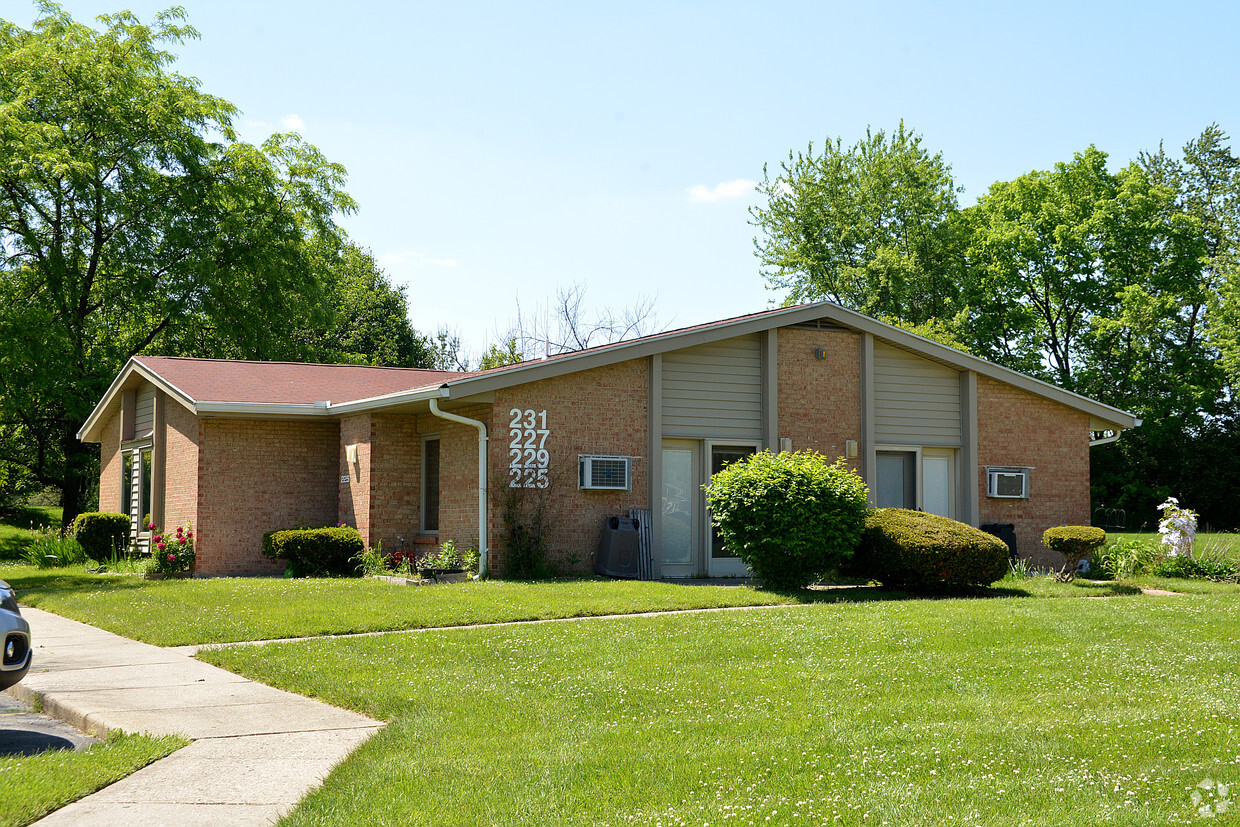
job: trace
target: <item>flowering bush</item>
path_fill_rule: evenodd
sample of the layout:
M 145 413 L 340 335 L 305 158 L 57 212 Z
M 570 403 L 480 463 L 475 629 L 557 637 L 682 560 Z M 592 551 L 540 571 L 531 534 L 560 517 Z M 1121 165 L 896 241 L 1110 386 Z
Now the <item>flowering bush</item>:
M 1197 524 L 1197 515 L 1194 511 L 1181 508 L 1176 498 L 1168 497 L 1167 501 L 1158 507 L 1164 516 L 1159 524 L 1159 531 L 1162 536 L 1162 544 L 1167 550 L 1167 554 L 1172 556 L 1181 555 L 1191 558 L 1196 538 Z
M 178 526 L 173 534 L 162 533 L 153 523 L 147 527 L 152 533 L 150 550 L 151 560 L 149 568 L 151 572 L 167 574 L 190 571 L 195 561 L 193 533 L 190 528 Z

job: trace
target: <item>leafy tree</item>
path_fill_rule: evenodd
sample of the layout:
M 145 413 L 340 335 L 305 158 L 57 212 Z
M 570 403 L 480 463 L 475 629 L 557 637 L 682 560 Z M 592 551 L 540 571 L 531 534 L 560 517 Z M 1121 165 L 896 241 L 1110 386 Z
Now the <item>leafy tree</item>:
M 479 369 L 484 370 L 515 364 L 525 360 L 523 355 L 518 349 L 515 335 L 509 335 L 501 347 L 499 343 L 492 343 L 487 351 L 481 358 Z
M 4 461 L 24 467 L 40 482 L 61 488 L 66 523 L 81 511 L 98 461 L 94 450 L 79 443 L 75 433 L 123 363 L 162 337 L 187 337 L 198 326 L 251 358 L 285 357 L 299 351 L 279 321 L 316 311 L 321 293 L 308 240 L 338 237 L 335 214 L 355 206 L 341 188 L 345 172 L 295 135 L 272 136 L 261 148 L 238 142 L 230 122 L 236 108 L 199 90 L 197 82 L 169 70 L 174 57 L 164 46 L 197 36 L 177 8 L 157 15 L 149 27 L 128 13 L 100 17 L 101 31 L 76 22 L 52 2 L 40 2 L 40 17 L 30 31 L 0 20 L 0 301 L 7 310 L 0 319 L 0 438 Z
M 840 139 L 826 142 L 818 154 L 811 143 L 805 153 L 791 153 L 775 174 L 767 167 L 758 189 L 767 197 L 766 205 L 751 208 L 751 223 L 764 234 L 754 242 L 764 275 L 773 289 L 787 290 L 787 303 L 827 299 L 871 315 L 894 317 L 913 324 L 953 315 L 959 309 L 957 284 L 961 263 L 956 194 L 950 168 L 939 154 L 930 155 L 922 146 L 922 137 L 901 124 L 891 135 L 867 130 L 865 139 L 846 149 Z

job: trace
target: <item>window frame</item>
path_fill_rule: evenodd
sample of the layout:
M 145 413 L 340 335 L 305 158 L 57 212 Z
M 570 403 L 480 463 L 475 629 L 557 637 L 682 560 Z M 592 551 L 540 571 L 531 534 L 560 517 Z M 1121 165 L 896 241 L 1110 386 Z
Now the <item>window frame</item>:
M 439 536 L 439 522 L 442 499 L 441 473 L 442 465 L 442 441 L 439 433 L 422 435 L 420 461 L 420 503 L 419 534 L 426 536 Z M 430 510 L 430 504 L 427 467 L 428 445 L 432 442 L 436 443 L 436 464 L 434 486 L 434 527 L 428 528 L 428 514 Z

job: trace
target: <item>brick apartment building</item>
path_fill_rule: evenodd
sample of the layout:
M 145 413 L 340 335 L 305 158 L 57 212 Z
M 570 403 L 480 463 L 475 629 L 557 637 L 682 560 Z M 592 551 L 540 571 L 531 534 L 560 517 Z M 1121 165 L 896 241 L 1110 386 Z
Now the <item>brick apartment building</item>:
M 700 485 L 722 464 L 756 450 L 814 450 L 830 458 L 843 456 L 864 476 L 876 505 L 921 508 L 972 524 L 1011 523 L 1022 555 L 1052 565 L 1057 555 L 1041 545 L 1041 532 L 1054 525 L 1089 523 L 1090 434 L 1139 426 L 1134 416 L 825 302 L 769 311 L 488 371 L 469 372 L 152 357 L 135 357 L 122 370 L 79 433 L 80 440 L 101 443 L 100 508 L 129 513 L 141 543 L 147 515 L 158 526 L 194 525 L 199 575 L 278 573 L 283 566 L 260 555 L 262 533 L 279 527 L 356 525 L 366 543 L 397 551 L 442 542 L 486 548 L 490 572 L 505 572 L 505 509 L 545 507 L 548 554 L 566 566 L 588 569 L 606 517 L 651 508 L 655 573 L 664 577 L 729 576 L 745 571 L 711 533 Z

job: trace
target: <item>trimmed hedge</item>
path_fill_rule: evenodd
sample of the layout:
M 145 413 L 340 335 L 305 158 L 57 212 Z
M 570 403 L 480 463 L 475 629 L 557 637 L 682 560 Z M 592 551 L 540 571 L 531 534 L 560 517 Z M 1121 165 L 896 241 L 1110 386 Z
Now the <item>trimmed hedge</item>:
M 1066 562 L 1060 573 L 1060 579 L 1070 580 L 1074 578 L 1081 562 L 1106 543 L 1106 534 L 1103 529 L 1090 526 L 1061 526 L 1048 529 L 1043 533 L 1043 542 L 1047 547 L 1064 555 Z
M 912 510 L 889 508 L 872 510 L 867 513 L 861 541 L 851 567 L 855 573 L 881 582 L 885 585 L 916 590 L 952 589 L 975 585 L 988 585 L 1003 578 L 1008 570 L 1008 549 L 1005 543 L 996 537 L 966 524 L 940 516 Z
M 830 464 L 814 451 L 772 453 L 760 452 L 733 463 L 714 475 L 705 490 L 712 517 L 725 546 L 736 553 L 768 587 L 780 589 L 802 588 L 849 559 L 858 541 L 867 507 L 867 487 L 858 475 L 846 467 L 842 459 Z
M 73 523 L 73 535 L 87 556 L 98 563 L 108 560 L 112 555 L 124 552 L 129 545 L 130 517 L 120 513 L 84 512 L 77 515 Z
M 326 527 L 274 530 L 263 535 L 262 551 L 265 556 L 286 561 L 286 571 L 290 576 L 303 577 L 356 574 L 358 565 L 354 559 L 365 549 L 358 529 L 349 527 Z

